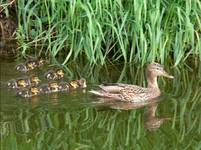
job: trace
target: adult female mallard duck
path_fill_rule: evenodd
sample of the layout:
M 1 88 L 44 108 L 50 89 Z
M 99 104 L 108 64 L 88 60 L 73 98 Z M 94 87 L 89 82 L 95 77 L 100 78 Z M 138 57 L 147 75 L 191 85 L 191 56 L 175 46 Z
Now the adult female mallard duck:
M 146 75 L 148 83 L 148 87 L 147 88 L 138 86 L 136 85 L 125 84 L 119 83 L 107 85 L 100 85 L 98 86 L 102 89 L 100 90 L 93 90 L 89 92 L 100 97 L 105 97 L 119 100 L 123 101 L 132 102 L 142 102 L 153 99 L 159 97 L 161 93 L 157 83 L 157 78 L 158 76 L 162 76 L 173 79 L 174 77 L 170 75 L 164 70 L 163 66 L 157 63 L 152 63 L 148 65 L 146 71 Z

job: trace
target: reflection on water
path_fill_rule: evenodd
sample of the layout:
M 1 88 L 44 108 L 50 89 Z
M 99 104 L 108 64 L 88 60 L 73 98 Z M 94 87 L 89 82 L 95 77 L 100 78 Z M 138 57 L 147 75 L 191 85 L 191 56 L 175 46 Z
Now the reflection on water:
M 161 98 L 159 97 L 160 98 L 150 100 L 146 102 L 139 102 L 135 103 L 129 102 L 125 102 L 117 101 L 113 99 L 103 98 L 98 98 L 98 101 L 93 102 L 93 103 L 95 107 L 104 108 L 108 108 L 122 110 L 131 110 L 138 109 L 144 107 L 146 107 L 146 110 L 144 114 L 144 123 L 146 128 L 150 130 L 154 130 L 160 127 L 166 120 L 170 120 L 172 118 L 168 118 L 160 117 L 160 118 L 156 116 L 156 111 L 159 104 L 160 101 L 161 103 Z
M 145 127 L 150 130 L 153 130 L 159 128 L 164 122 L 164 121 L 172 119 L 170 118 L 164 118 L 160 117 L 160 118 L 156 116 L 156 112 L 158 105 L 158 103 L 152 103 L 154 104 L 149 104 L 147 107 L 147 109 L 144 115 L 144 117 Z
M 103 100 L 97 98 L 90 95 L 87 91 L 93 88 L 97 85 L 103 82 L 120 82 L 139 85 L 146 86 L 146 82 L 143 68 L 136 68 L 136 65 L 117 66 L 91 67 L 82 64 L 78 66 L 74 64 L 69 64 L 68 68 L 65 68 L 67 73 L 64 80 L 70 80 L 81 76 L 86 78 L 88 86 L 85 92 L 81 91 L 75 91 L 71 93 L 64 92 L 60 93 L 45 94 L 27 99 L 16 97 L 16 91 L 13 90 L 9 91 L 4 84 L 10 79 L 20 77 L 22 74 L 15 72 L 11 69 L 6 69 L 15 67 L 16 63 L 1 62 L 1 89 L 0 93 L 1 99 L 1 108 L 0 113 L 1 121 L 0 125 L 1 145 L 4 149 L 80 149 L 165 149 L 198 149 L 200 141 L 201 129 L 201 108 L 201 65 L 190 66 L 184 65 L 169 70 L 175 77 L 174 81 L 169 81 L 159 78 L 159 86 L 163 94 L 159 101 L 147 104 L 116 103 L 111 101 L 107 103 Z M 43 78 L 41 72 L 47 71 L 47 68 L 42 68 L 35 71 L 34 73 Z M 99 109 L 102 107 L 110 108 L 108 109 Z

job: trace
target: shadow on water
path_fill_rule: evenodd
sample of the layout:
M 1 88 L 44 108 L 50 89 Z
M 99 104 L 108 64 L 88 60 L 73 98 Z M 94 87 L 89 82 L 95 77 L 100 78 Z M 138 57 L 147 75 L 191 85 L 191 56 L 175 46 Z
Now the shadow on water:
M 15 91 L 6 89 L 5 83 L 10 79 L 26 75 L 17 73 L 13 70 L 17 62 L 1 62 L 1 108 L 0 113 L 1 121 L 0 125 L 1 141 L 1 147 L 4 149 L 98 149 L 177 149 L 199 149 L 201 145 L 200 141 L 201 137 L 201 108 L 201 68 L 199 64 L 195 68 L 185 65 L 174 68 L 167 68 L 175 77 L 174 81 L 161 78 L 159 80 L 159 87 L 163 93 L 161 98 L 152 103 L 138 105 L 127 103 L 115 103 L 111 102 L 105 105 L 98 103 L 99 99 L 90 95 L 87 91 L 95 87 L 102 82 L 121 82 L 146 86 L 146 82 L 144 74 L 144 69 L 140 67 L 136 68 L 136 65 L 114 66 L 96 66 L 92 68 L 88 65 L 80 65 L 70 64 L 65 68 L 67 73 L 65 80 L 77 78 L 81 76 L 87 78 L 88 88 L 84 91 L 77 91 L 70 93 L 55 93 L 47 95 L 41 95 L 28 99 L 16 97 Z M 33 72 L 43 78 L 42 72 L 46 71 L 48 67 L 44 67 Z

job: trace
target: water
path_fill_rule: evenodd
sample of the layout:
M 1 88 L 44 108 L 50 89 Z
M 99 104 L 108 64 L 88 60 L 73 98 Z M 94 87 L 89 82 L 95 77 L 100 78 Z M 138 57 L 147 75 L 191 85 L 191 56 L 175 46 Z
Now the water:
M 11 62 L 5 61 L 1 63 L 1 108 L 0 112 L 1 120 L 0 128 L 1 134 L 1 148 L 4 149 L 201 149 L 201 68 L 200 64 L 196 65 L 183 65 L 175 68 L 165 67 L 168 72 L 175 76 L 174 80 L 159 78 L 159 84 L 160 88 L 163 93 L 159 102 L 150 106 L 143 107 L 134 105 L 118 103 L 104 103 L 99 99 L 90 95 L 87 91 L 93 88 L 98 84 L 105 82 L 123 82 L 145 86 L 146 84 L 144 73 L 144 69 L 140 67 L 136 68 L 137 65 L 113 66 L 111 65 L 102 67 L 98 66 L 91 68 L 87 65 L 78 65 L 72 64 L 68 65 L 67 71 L 66 80 L 77 78 L 81 76 L 86 78 L 88 86 L 86 90 L 82 91 L 77 91 L 70 93 L 57 93 L 46 95 L 42 95 L 28 99 L 17 97 L 15 91 L 7 89 L 5 85 L 8 80 L 16 77 L 25 76 L 25 74 L 18 73 L 13 69 L 18 62 Z M 145 116 L 157 105 L 156 117 L 167 119 L 158 128 L 148 121 L 150 119 Z M 43 78 L 43 73 L 48 68 L 46 67 L 33 72 Z

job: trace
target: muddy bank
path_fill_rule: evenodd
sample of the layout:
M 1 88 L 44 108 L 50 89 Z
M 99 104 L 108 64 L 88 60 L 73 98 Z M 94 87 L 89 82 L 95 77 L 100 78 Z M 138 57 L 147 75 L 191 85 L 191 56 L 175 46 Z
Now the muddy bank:
M 16 36 L 16 31 L 18 24 L 16 6 L 16 1 L 14 0 L 7 0 L 7 2 L 2 4 L 1 3 L 0 10 L 0 57 L 3 58 L 9 56 L 9 57 L 12 56 L 16 55 L 16 50 L 17 46 L 15 38 Z

